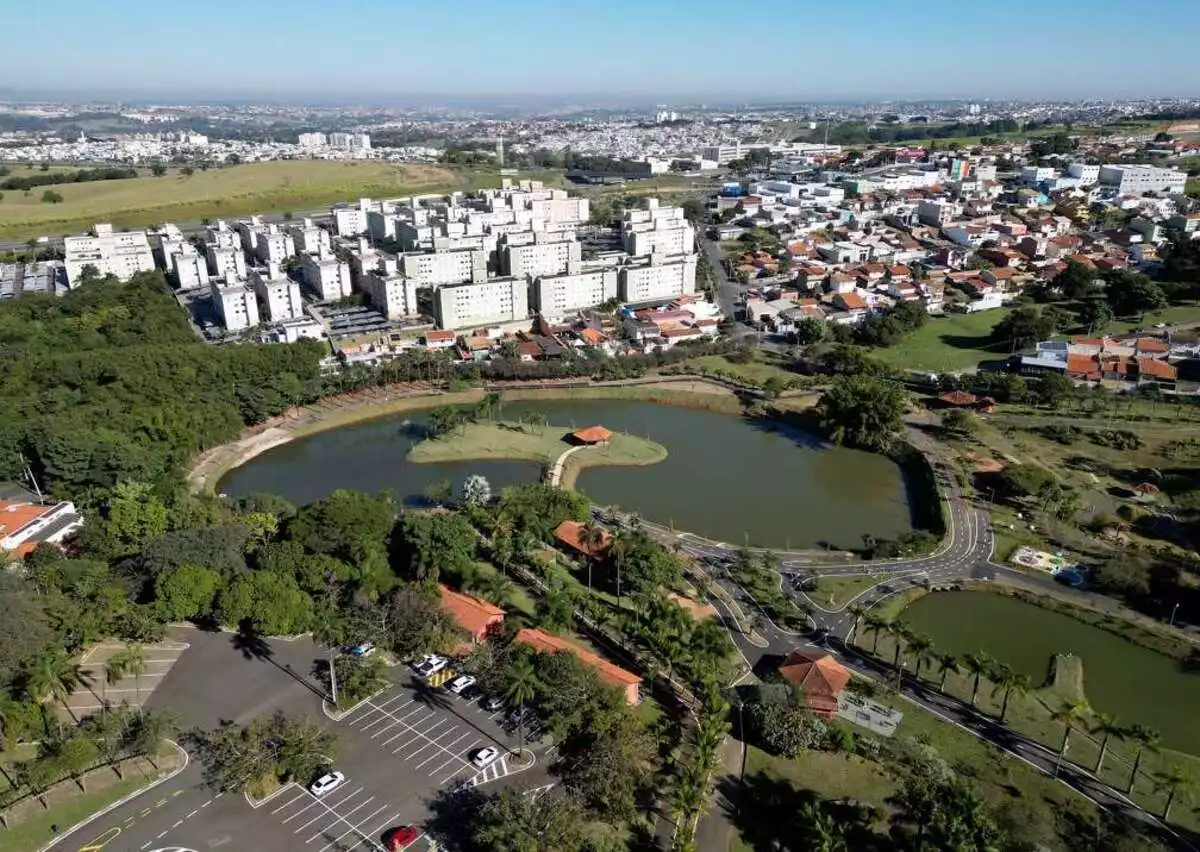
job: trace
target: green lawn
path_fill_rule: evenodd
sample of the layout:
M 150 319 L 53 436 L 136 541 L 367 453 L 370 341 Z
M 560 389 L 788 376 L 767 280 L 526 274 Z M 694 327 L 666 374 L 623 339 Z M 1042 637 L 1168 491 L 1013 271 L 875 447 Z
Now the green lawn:
M 824 577 L 819 579 L 815 589 L 808 592 L 809 596 L 819 605 L 828 609 L 836 609 L 842 607 L 846 602 L 860 594 L 884 579 L 883 575 L 878 576 L 848 577 Z
M 775 378 L 786 383 L 800 382 L 803 377 L 786 367 L 787 359 L 774 353 L 754 350 L 748 363 L 738 363 L 723 355 L 709 355 L 692 358 L 680 363 L 677 367 L 690 368 L 703 373 L 724 373 L 752 385 L 760 386 L 768 379 Z
M 148 783 L 147 778 L 137 777 L 118 782 L 102 790 L 74 798 L 10 829 L 0 829 L 0 852 L 29 852 L 42 846 L 54 837 L 50 826 L 57 825 L 62 831 L 112 803 L 132 793 Z M 80 844 L 87 843 L 105 827 L 98 821 L 95 826 L 84 828 L 72 839 Z M 73 842 L 68 848 L 77 848 Z
M 504 609 L 517 611 L 531 618 L 535 613 L 536 605 L 533 599 L 522 585 L 514 581 L 511 591 L 502 605 Z M 499 573 L 497 569 L 489 563 L 476 561 L 475 566 L 480 573 L 493 574 Z
M 1003 358 L 1011 354 L 1008 346 L 995 347 L 990 338 L 991 330 L 1009 313 L 1009 309 L 998 309 L 969 314 L 948 314 L 944 317 L 934 317 L 895 346 L 876 350 L 871 354 L 897 369 L 925 370 L 947 372 L 974 368 L 981 361 Z
M 32 189 L 27 197 L 22 191 L 6 191 L 0 206 L 0 237 L 7 239 L 79 233 L 97 222 L 110 222 L 118 227 L 136 227 L 169 221 L 181 222 L 270 212 L 301 211 L 361 197 L 385 197 L 498 184 L 494 173 L 465 171 L 442 166 L 411 164 L 399 165 L 373 161 L 347 161 L 297 160 L 243 165 L 196 172 L 188 177 L 174 170 L 162 177 L 144 176 L 130 179 L 49 186 L 65 198 L 61 204 L 42 203 L 43 188 Z M 14 168 L 13 176 L 38 175 L 36 167 L 32 172 Z

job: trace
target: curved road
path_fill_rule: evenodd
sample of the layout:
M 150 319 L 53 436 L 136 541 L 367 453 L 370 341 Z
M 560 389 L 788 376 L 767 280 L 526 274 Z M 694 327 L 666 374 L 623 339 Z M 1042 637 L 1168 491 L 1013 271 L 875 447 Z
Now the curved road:
M 910 429 L 909 440 L 927 455 L 932 465 L 946 506 L 947 536 L 937 551 L 924 557 L 831 566 L 813 564 L 811 558 L 785 551 L 772 551 L 781 561 L 780 587 L 809 607 L 814 630 L 805 636 L 773 624 L 759 603 L 730 577 L 725 567 L 741 548 L 645 524 L 646 529 L 655 537 L 696 558 L 746 611 L 761 613 L 754 630 L 766 640 L 764 648 L 736 629 L 737 620 L 717 595 L 712 597 L 741 655 L 753 670 L 767 657 L 779 659 L 799 647 L 821 647 L 857 674 L 874 679 L 895 679 L 894 668 L 861 653 L 847 643 L 855 621 L 846 609 L 855 602 L 867 610 L 915 585 L 948 586 L 970 579 L 1006 581 L 1028 587 L 1062 590 L 1053 580 L 1042 581 L 991 561 L 994 544 L 987 513 L 971 503 L 937 452 L 934 443 L 917 429 Z M 1082 768 L 1066 761 L 1059 765 L 1057 753 L 969 707 L 967 703 L 942 694 L 928 684 L 904 674 L 901 693 L 907 700 L 996 746 L 1009 755 L 1062 782 L 1104 809 L 1138 821 L 1154 830 L 1166 842 L 1180 849 L 1195 849 L 1156 816 L 1142 809 L 1120 792 Z M 797 588 L 808 578 L 823 576 L 876 576 L 880 581 L 835 610 L 824 609 Z

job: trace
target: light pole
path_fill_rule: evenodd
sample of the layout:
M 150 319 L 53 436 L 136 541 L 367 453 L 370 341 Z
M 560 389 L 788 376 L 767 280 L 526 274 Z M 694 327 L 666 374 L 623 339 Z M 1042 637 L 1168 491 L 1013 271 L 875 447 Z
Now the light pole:
M 1176 602 L 1172 610 L 1171 615 L 1169 621 L 1169 627 L 1173 627 L 1174 622 L 1180 603 Z

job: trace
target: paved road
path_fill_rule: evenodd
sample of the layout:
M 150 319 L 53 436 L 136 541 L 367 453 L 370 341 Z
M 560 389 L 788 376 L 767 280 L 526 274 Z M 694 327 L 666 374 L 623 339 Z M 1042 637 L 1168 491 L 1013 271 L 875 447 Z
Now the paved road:
M 712 270 L 712 274 L 717 284 L 718 303 L 722 313 L 732 320 L 738 315 L 739 309 L 737 303 L 742 294 L 743 289 L 740 284 L 729 277 L 724 266 L 724 255 L 717 244 L 704 235 L 702 225 L 697 225 L 696 238 L 697 248 L 706 255 Z M 734 326 L 728 331 L 728 336 L 733 337 L 753 336 L 758 338 L 758 332 L 740 320 L 736 320 Z
M 57 843 L 54 850 L 102 850 L 106 852 L 144 852 L 173 846 L 196 850 L 253 849 L 265 852 L 366 852 L 379 849 L 383 832 L 396 825 L 425 823 L 430 798 L 440 790 L 460 785 L 532 788 L 548 783 L 547 758 L 536 745 L 537 763 L 523 771 L 507 754 L 516 745 L 514 733 L 502 726 L 502 713 L 487 712 L 477 700 L 462 699 L 424 684 L 399 667 L 391 670 L 394 685 L 335 721 L 322 712 L 320 688 L 310 674 L 323 652 L 305 637 L 294 641 L 267 641 L 245 648 L 237 636 L 188 629 L 172 632 L 189 645 L 147 702 L 148 707 L 169 711 L 179 719 L 180 731 L 213 728 L 224 722 L 244 723 L 257 716 L 280 710 L 291 716 L 315 719 L 338 735 L 335 765 L 348 776 L 345 784 L 318 800 L 300 786 L 288 785 L 256 810 L 240 795 L 220 795 L 205 784 L 201 765 L 193 761 L 181 773 Z M 502 756 L 483 771 L 472 765 L 470 755 L 485 744 L 499 747 Z

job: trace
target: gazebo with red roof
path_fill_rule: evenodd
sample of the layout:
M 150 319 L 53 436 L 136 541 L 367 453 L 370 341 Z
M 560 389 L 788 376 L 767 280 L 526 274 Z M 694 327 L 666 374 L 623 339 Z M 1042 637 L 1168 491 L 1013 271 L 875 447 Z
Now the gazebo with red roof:
M 601 425 L 596 425 L 572 432 L 570 438 L 578 444 L 587 445 L 599 445 L 606 444 L 613 438 L 613 433 Z
M 837 715 L 839 696 L 850 680 L 850 672 L 827 653 L 818 653 L 796 650 L 789 654 L 780 665 L 778 672 L 785 678 L 800 687 L 808 708 L 816 715 L 831 719 Z

